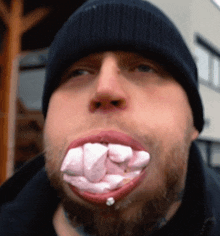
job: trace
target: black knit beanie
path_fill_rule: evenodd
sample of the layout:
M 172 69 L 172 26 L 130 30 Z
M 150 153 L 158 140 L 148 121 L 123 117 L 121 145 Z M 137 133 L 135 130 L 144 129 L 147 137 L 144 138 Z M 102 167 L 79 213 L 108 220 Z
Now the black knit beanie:
M 182 86 L 186 91 L 193 113 L 195 126 L 200 133 L 204 124 L 202 103 L 198 91 L 198 86 L 197 69 L 194 61 L 186 45 L 174 24 L 158 9 L 149 2 L 142 0 L 90 0 L 85 3 L 77 10 L 73 13 L 57 34 L 50 48 L 48 62 L 46 70 L 46 80 L 44 88 L 43 101 L 43 113 L 45 118 L 47 112 L 49 100 L 53 92 L 59 84 L 63 73 L 71 64 L 79 59 L 92 53 L 102 51 L 117 50 L 134 51 L 147 56 L 151 55 L 155 60 L 163 64 L 172 75 Z

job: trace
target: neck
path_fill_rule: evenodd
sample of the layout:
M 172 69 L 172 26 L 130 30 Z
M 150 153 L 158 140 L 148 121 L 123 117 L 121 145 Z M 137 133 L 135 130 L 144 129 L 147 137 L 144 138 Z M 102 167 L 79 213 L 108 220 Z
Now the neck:
M 57 209 L 53 217 L 53 225 L 58 236 L 72 235 L 73 236 L 80 236 L 74 228 L 69 222 L 67 218 L 66 216 L 65 218 L 65 213 L 63 208 L 61 204 L 60 204 Z
M 163 227 L 163 226 L 167 224 L 167 222 L 171 220 L 171 219 L 176 213 L 181 205 L 181 203 L 183 202 L 179 201 L 174 203 L 173 204 L 170 208 L 166 216 L 166 217 L 163 218 L 158 221 L 157 229 L 159 229 Z
M 171 205 L 165 217 L 160 219 L 158 222 L 158 223 L 155 228 L 155 230 L 157 230 L 161 228 L 166 225 L 168 221 L 170 221 L 177 212 L 180 207 L 182 203 L 183 193 L 184 195 L 184 191 L 185 190 L 181 191 L 177 197 L 176 201 Z
M 56 232 L 58 236 L 63 236 L 67 235 L 80 236 L 80 235 L 68 219 L 68 217 L 63 208 L 61 204 L 60 204 L 57 209 L 54 215 L 53 220 L 53 224 Z M 181 204 L 181 200 L 177 201 L 178 202 L 173 203 L 165 217 L 158 220 L 158 224 L 151 230 L 158 230 L 168 223 L 168 221 L 175 215 L 179 208 Z

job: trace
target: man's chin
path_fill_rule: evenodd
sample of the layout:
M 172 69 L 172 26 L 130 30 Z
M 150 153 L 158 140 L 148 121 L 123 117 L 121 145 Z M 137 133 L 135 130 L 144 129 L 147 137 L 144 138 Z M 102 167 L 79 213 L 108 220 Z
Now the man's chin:
M 103 208 L 97 207 L 95 210 L 88 207 L 72 201 L 68 197 L 62 199 L 62 204 L 67 214 L 69 219 L 73 226 L 79 225 L 83 225 L 85 230 L 88 234 L 101 235 L 121 235 L 119 236 L 128 235 L 142 235 L 141 231 L 146 232 L 150 232 L 156 228 L 160 219 L 164 218 L 168 209 L 170 205 L 170 200 L 161 197 L 163 194 L 159 197 L 157 193 L 157 198 L 150 200 L 146 201 L 140 205 L 132 202 L 128 203 L 120 208 L 115 207 Z
M 151 232 L 158 229 L 158 222 L 165 217 L 170 208 L 171 204 L 175 202 L 178 192 L 174 186 L 178 186 L 180 178 L 176 169 L 174 171 L 170 171 L 163 177 L 167 180 L 163 183 L 163 187 L 160 186 L 149 194 L 144 191 L 135 198 L 126 198 L 110 207 L 102 207 L 75 201 L 69 195 L 63 187 L 62 182 L 54 172 L 50 177 L 51 182 L 58 191 L 59 197 L 60 195 L 62 205 L 68 216 L 69 222 L 75 227 L 83 224 L 85 232 L 89 234 L 108 236 L 113 235 L 117 236 L 118 235 L 122 236 L 131 235 L 141 235 L 145 232 Z
M 110 207 L 104 207 L 87 202 L 77 196 L 75 196 L 68 186 L 68 184 L 63 182 L 61 174 L 59 170 L 59 166 L 54 159 L 55 154 L 48 155 L 46 159 L 46 169 L 51 183 L 57 191 L 61 199 L 61 202 L 67 214 L 70 221 L 73 226 L 80 225 L 84 226 L 84 230 L 89 234 L 108 236 L 112 235 L 117 236 L 146 235 L 146 232 L 152 233 L 152 231 L 160 228 L 159 222 L 166 217 L 170 212 L 170 208 L 178 201 L 177 196 L 184 188 L 187 167 L 188 145 L 181 145 L 173 147 L 170 151 L 165 153 L 161 148 L 154 148 L 154 152 L 151 152 L 152 160 L 157 160 L 158 155 L 159 156 L 167 161 L 166 163 L 160 163 L 151 168 L 143 182 L 135 192 L 128 194 L 125 198 L 120 200 Z M 177 209 L 176 209 L 168 219 L 174 215 Z M 161 157 L 163 153 L 163 158 Z

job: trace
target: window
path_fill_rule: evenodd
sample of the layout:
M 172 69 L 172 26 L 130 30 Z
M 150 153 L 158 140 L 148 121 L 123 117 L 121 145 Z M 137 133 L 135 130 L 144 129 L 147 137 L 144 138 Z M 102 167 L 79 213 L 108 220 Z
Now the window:
M 209 55 L 208 51 L 207 51 L 201 47 L 199 46 L 197 46 L 195 52 L 196 60 L 198 69 L 199 77 L 200 78 L 206 81 L 209 81 Z
M 213 63 L 213 75 L 212 77 L 213 81 L 212 81 L 215 86 L 218 87 L 220 86 L 220 62 L 219 58 L 214 57 L 212 61 Z
M 20 75 L 18 89 L 18 95 L 20 99 L 27 109 L 32 110 L 41 110 L 41 99 L 43 92 L 43 87 L 45 79 L 45 66 L 47 62 L 48 50 L 49 49 L 47 49 L 39 51 L 31 52 L 24 54 L 20 57 Z
M 220 0 L 211 0 L 215 6 L 218 6 L 216 7 L 220 9 Z
M 197 36 L 196 41 L 195 57 L 197 65 L 199 78 L 200 82 L 220 92 L 220 52 L 209 43 L 205 40 L 199 36 Z
M 43 87 L 45 79 L 45 68 L 39 68 L 41 69 L 22 70 L 20 73 L 18 92 L 19 97 L 25 106 L 28 110 L 41 110 L 41 100 L 43 92 Z

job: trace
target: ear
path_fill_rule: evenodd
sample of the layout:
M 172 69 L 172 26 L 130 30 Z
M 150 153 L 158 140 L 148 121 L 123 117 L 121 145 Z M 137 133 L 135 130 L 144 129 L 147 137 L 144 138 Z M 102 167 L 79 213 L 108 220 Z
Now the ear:
M 193 126 L 191 137 L 192 141 L 196 140 L 197 139 L 199 135 L 199 131 Z

